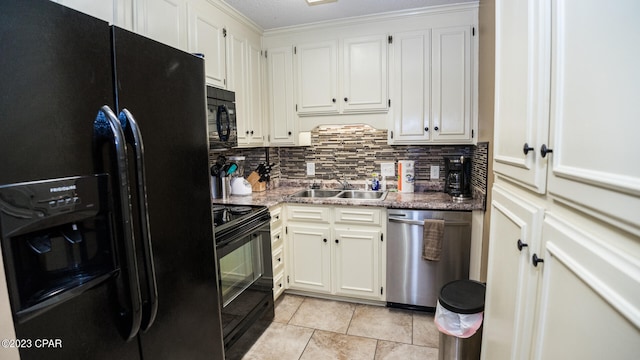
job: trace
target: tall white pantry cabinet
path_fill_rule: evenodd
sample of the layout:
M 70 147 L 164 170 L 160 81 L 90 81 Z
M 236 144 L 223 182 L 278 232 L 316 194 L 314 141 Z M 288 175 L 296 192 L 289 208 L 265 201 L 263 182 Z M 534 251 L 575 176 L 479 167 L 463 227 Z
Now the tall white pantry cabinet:
M 496 0 L 496 54 L 494 170 L 496 178 L 492 199 L 485 316 L 482 350 L 482 359 L 635 359 L 640 352 L 640 147 L 636 146 L 640 127 L 640 107 L 636 104 L 640 94 L 640 70 L 638 66 L 640 29 L 635 18 L 640 11 L 640 2 L 628 0 L 618 2 L 550 0 Z

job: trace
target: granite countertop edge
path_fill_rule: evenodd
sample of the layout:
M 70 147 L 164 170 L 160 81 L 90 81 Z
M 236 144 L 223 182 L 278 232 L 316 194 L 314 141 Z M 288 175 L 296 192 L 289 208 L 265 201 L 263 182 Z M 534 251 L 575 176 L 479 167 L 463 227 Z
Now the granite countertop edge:
M 295 204 L 330 205 L 359 206 L 367 206 L 382 207 L 395 209 L 445 210 L 462 211 L 485 210 L 485 197 L 475 197 L 469 201 L 459 202 L 454 202 L 449 195 L 443 192 L 425 192 L 407 193 L 389 192 L 384 200 L 366 200 L 331 198 L 305 198 L 291 197 L 290 195 L 307 188 L 303 187 L 277 187 L 279 188 L 259 192 L 255 192 L 250 195 L 242 196 L 237 196 L 233 195 L 227 199 L 213 199 L 212 204 L 247 205 L 254 205 L 272 207 L 282 203 Z

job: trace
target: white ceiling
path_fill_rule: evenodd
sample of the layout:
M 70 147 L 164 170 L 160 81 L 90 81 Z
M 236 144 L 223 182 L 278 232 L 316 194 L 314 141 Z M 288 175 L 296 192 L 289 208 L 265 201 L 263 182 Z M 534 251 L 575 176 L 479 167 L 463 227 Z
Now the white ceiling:
M 477 2 L 477 0 L 339 0 L 335 2 L 311 6 L 304 0 L 223 0 L 228 4 L 249 18 L 265 30 L 338 19 L 418 8 L 459 3 Z

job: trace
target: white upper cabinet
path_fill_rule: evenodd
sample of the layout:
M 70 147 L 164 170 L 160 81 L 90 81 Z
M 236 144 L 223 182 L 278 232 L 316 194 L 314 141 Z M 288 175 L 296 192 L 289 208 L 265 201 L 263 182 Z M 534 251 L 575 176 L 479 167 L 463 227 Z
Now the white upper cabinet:
M 432 144 L 436 143 L 457 144 L 469 144 L 475 142 L 475 130 L 477 126 L 476 105 L 477 91 L 475 91 L 476 77 L 474 28 L 471 24 L 462 26 L 438 27 L 423 30 L 397 33 L 393 35 L 391 75 L 391 109 L 393 122 L 390 127 L 389 144 Z
M 135 4 L 136 10 L 136 16 L 134 24 L 134 30 L 138 33 L 163 43 L 185 51 L 188 51 L 187 23 L 186 8 L 186 0 L 136 0 Z
M 497 1 L 496 6 L 495 109 L 494 132 L 494 172 L 538 193 L 544 193 L 546 189 L 546 172 L 547 162 L 542 160 L 538 151 L 541 145 L 547 143 L 549 122 L 550 56 L 550 42 L 549 7 L 546 1 Z
M 387 35 L 375 35 L 362 37 L 347 38 L 343 39 L 343 63 L 341 104 L 343 113 L 352 112 L 364 112 L 387 111 L 388 96 L 387 75 Z
M 430 140 L 431 104 L 429 100 L 431 96 L 431 32 L 426 30 L 393 34 L 393 49 L 392 90 L 393 104 L 391 108 L 393 124 L 389 139 L 390 143 L 421 143 Z
M 432 95 L 431 99 L 433 115 L 432 124 L 432 138 L 434 142 L 472 142 L 472 79 L 473 75 L 472 56 L 471 26 L 462 26 L 458 27 L 438 28 L 432 29 Z
M 309 43 L 303 43 L 295 46 L 294 53 L 298 94 L 297 103 L 297 111 L 299 115 L 328 115 L 340 113 L 360 113 L 383 112 L 387 110 L 388 97 L 387 92 L 387 35 L 375 35 Z
M 625 7 L 610 7 L 594 2 L 580 2 L 579 6 L 570 2 L 528 1 L 497 1 L 496 8 L 496 81 L 494 168 L 497 175 L 540 194 L 549 193 L 556 200 L 640 236 L 640 166 L 636 165 L 640 151 L 629 145 L 636 143 L 634 135 L 640 132 L 640 122 L 630 120 L 640 118 L 640 109 L 635 103 L 634 94 L 640 93 L 640 69 L 635 64 L 628 45 L 640 32 L 632 21 L 623 21 L 630 12 Z M 598 18 L 598 30 L 583 23 L 587 18 Z
M 249 43 L 250 42 L 230 32 L 227 36 L 227 89 L 236 93 L 236 116 L 239 146 L 260 146 L 264 144 L 264 134 L 262 100 L 261 94 L 262 90 L 261 77 L 261 51 L 259 47 Z
M 193 53 L 200 53 L 205 55 L 205 70 L 206 82 L 208 85 L 225 88 L 226 84 L 226 47 L 225 42 L 226 30 L 224 26 L 224 20 L 221 16 L 219 10 L 205 1 L 194 1 L 188 3 L 189 43 L 189 51 Z
M 626 2 L 627 6 L 614 6 L 595 1 L 554 1 L 552 10 L 551 107 L 551 135 L 547 146 L 554 151 L 542 160 L 550 165 L 548 180 L 548 191 L 557 200 L 599 218 L 605 215 L 605 220 L 640 237 L 640 149 L 637 145 L 637 137 L 640 132 L 640 108 L 637 100 L 640 93 L 640 68 L 637 63 L 639 52 L 636 45 L 640 30 L 631 14 L 640 12 L 640 2 Z M 583 19 L 597 19 L 598 27 L 589 26 Z
M 297 123 L 296 119 L 293 89 L 293 52 L 291 47 L 281 47 L 277 48 L 268 49 L 267 54 L 267 61 L 269 112 L 270 134 L 270 143 L 276 145 L 295 145 L 296 127 Z
M 299 115 L 320 114 L 333 114 L 338 112 L 337 57 L 337 41 L 325 41 L 316 43 L 302 44 L 295 46 L 294 50 L 295 58 L 297 94 L 297 111 Z
M 248 145 L 264 145 L 265 139 L 265 128 L 263 118 L 263 108 L 262 95 L 263 91 L 262 80 L 262 50 L 258 44 L 247 43 L 247 87 L 245 95 L 247 99 L 247 129 L 249 130 Z

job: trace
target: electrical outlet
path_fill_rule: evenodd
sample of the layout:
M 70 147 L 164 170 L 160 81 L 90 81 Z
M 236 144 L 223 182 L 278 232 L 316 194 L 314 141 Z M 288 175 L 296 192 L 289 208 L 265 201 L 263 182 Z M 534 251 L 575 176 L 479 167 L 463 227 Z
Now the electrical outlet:
M 315 176 L 315 163 L 311 162 L 310 162 L 306 164 L 307 166 L 307 172 L 306 170 L 307 176 Z
M 395 176 L 395 164 L 393 163 L 381 163 L 381 170 L 380 172 L 383 177 L 391 176 L 391 177 Z
M 439 166 L 435 165 L 430 167 L 430 178 L 431 180 L 435 180 L 439 179 Z

